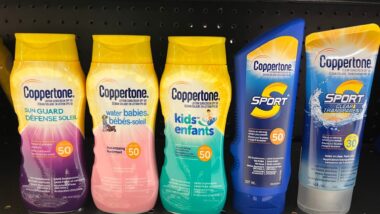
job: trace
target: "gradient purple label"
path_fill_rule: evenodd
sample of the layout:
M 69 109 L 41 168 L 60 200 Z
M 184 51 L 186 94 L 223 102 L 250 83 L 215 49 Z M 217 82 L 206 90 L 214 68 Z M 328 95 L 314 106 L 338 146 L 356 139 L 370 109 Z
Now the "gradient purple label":
M 82 145 L 83 137 L 79 129 L 70 122 L 65 121 L 59 124 L 29 124 L 22 132 L 22 145 L 21 150 L 24 159 L 21 166 L 20 183 L 21 194 L 23 199 L 30 210 L 38 212 L 66 212 L 79 209 L 82 205 L 86 197 L 88 188 L 88 180 L 85 171 L 82 156 Z

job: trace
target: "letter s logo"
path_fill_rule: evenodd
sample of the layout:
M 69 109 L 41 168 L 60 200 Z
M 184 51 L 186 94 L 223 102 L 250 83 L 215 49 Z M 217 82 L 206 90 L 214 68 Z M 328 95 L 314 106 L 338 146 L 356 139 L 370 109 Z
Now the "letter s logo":
M 252 110 L 251 115 L 254 117 L 262 119 L 267 119 L 275 116 L 279 112 L 281 107 L 278 105 L 273 105 L 271 109 L 269 110 L 263 110 L 258 107 L 256 107 Z M 264 89 L 262 93 L 262 97 L 266 97 L 270 98 L 272 92 L 276 92 L 282 95 L 286 92 L 287 88 L 287 85 L 283 83 L 279 82 L 276 82 L 269 85 Z
M 356 93 L 357 94 L 359 94 L 363 86 L 363 83 L 361 81 L 357 80 L 349 80 L 340 84 L 336 89 L 336 94 L 341 94 L 343 95 L 345 91 L 352 91 Z M 353 108 L 356 108 L 356 105 L 354 105 Z
M 336 89 L 336 94 L 344 94 L 345 91 L 352 91 L 356 93 L 357 95 L 360 92 L 363 86 L 363 83 L 361 81 L 357 80 L 349 80 L 340 84 Z

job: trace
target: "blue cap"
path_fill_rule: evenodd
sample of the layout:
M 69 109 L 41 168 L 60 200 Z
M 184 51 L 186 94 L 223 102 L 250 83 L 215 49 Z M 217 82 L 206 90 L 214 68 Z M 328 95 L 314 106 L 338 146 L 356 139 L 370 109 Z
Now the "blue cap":
M 249 194 L 234 191 L 233 208 L 239 213 L 243 213 L 243 214 L 247 213 L 264 214 L 280 214 L 283 212 L 285 205 L 286 194 L 282 193 L 274 195 L 262 196 L 257 196 Z

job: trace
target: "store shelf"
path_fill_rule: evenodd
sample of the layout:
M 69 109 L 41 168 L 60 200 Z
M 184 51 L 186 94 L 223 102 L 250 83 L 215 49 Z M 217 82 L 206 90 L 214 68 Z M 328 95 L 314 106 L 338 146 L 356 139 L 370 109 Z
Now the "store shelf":
M 28 212 L 23 205 L 19 190 L 19 184 L 18 180 L 19 174 L 19 166 L 21 161 L 21 157 L 19 149 L 20 141 L 17 132 L 17 128 L 16 117 L 12 111 L 9 103 L 1 101 L 0 106 L 1 111 L 0 120 L 0 131 L 2 131 L 0 137 L 0 146 L 1 144 L 0 154 L 0 214 L 23 214 Z M 380 191 L 380 155 L 374 152 L 374 144 L 364 143 L 361 155 L 359 171 L 350 213 L 353 214 L 377 214 L 379 209 L 380 201 L 380 197 L 377 196 Z M 301 144 L 298 140 L 293 142 L 292 155 L 292 174 L 288 189 L 286 207 L 285 213 L 293 214 L 302 213 L 297 207 L 298 167 Z M 91 167 L 93 163 L 93 155 L 92 151 L 93 141 L 91 133 L 84 143 L 84 148 L 88 174 L 91 174 Z M 83 208 L 77 213 L 84 214 L 101 214 L 102 212 L 95 208 L 90 193 Z M 225 145 L 226 170 L 228 177 L 228 181 L 231 181 L 230 175 L 231 157 L 228 149 L 232 139 L 226 139 Z M 231 203 L 231 183 L 229 182 L 229 186 L 228 197 L 224 211 L 226 213 L 234 213 Z M 156 141 L 156 153 L 162 157 L 164 143 L 163 138 L 159 137 Z M 155 208 L 149 213 L 166 213 L 158 198 Z M 161 171 L 162 162 L 162 158 L 158 158 L 158 167 Z M 0 100 L 5 100 L 4 94 L 0 93 Z
M 354 193 L 350 214 L 375 214 L 379 212 L 380 197 L 377 196 L 380 191 L 380 187 L 379 183 L 380 179 L 380 156 L 374 152 L 371 145 L 365 144 L 362 150 L 359 172 L 357 182 Z M 2 172 L 0 176 L 0 214 L 21 214 L 28 213 L 24 207 L 20 196 L 18 178 L 20 158 L 19 151 L 19 143 L 17 138 L 10 141 L 4 142 L 5 139 L 1 139 L 3 145 L 0 154 L 0 171 Z M 290 214 L 303 213 L 297 207 L 296 199 L 297 201 L 298 175 L 298 163 L 300 151 L 300 142 L 294 142 L 292 156 L 292 175 L 288 190 L 287 197 L 286 208 L 285 212 Z M 99 214 L 104 213 L 96 209 L 89 194 L 87 201 L 82 209 L 75 213 L 86 214 Z M 231 206 L 231 188 L 230 188 L 226 205 L 224 211 L 226 213 L 235 213 Z M 150 213 L 166 213 L 158 198 L 155 208 Z M 86 154 L 88 167 L 92 164 L 92 154 Z M 88 139 L 85 143 L 87 148 L 91 147 L 92 143 L 92 139 Z M 229 168 L 227 165 L 227 173 L 229 173 Z M 226 142 L 227 145 L 231 142 Z
M 380 24 L 380 2 L 375 0 L 357 1 L 336 0 L 332 1 L 324 0 L 265 1 L 247 0 L 238 1 L 226 0 L 201 1 L 197 0 L 166 1 L 110 0 L 49 0 L 26 0 L 22 1 L 0 0 L 0 34 L 8 48 L 14 50 L 14 32 L 23 32 L 76 33 L 81 62 L 84 72 L 88 71 L 91 59 L 92 34 L 147 34 L 152 36 L 152 46 L 155 68 L 160 78 L 164 67 L 167 45 L 167 35 L 208 35 L 225 36 L 227 40 L 227 49 L 230 75 L 234 81 L 233 55 L 250 40 L 269 29 L 296 17 L 300 17 L 306 20 L 306 33 L 374 22 Z M 380 213 L 380 198 L 378 194 L 380 190 L 380 156 L 373 151 L 374 143 L 379 135 L 380 125 L 380 74 L 378 70 L 375 76 L 371 100 L 369 106 L 358 178 L 353 199 L 351 213 L 356 214 L 360 213 L 373 214 Z M 20 140 L 17 131 L 17 119 L 4 95 L 0 93 L 0 214 L 22 214 L 27 213 L 22 203 L 18 187 L 19 167 L 21 156 L 19 150 Z M 301 213 L 297 208 L 296 200 L 297 192 L 297 175 L 301 140 L 303 135 L 303 123 L 305 87 L 305 63 L 303 57 L 298 93 L 292 159 L 292 175 L 288 192 L 286 213 Z M 235 108 L 233 103 L 229 116 L 226 130 L 225 153 L 226 170 L 228 177 L 232 163 L 229 146 L 234 136 L 235 125 L 233 115 Z M 157 164 L 160 170 L 163 162 L 164 137 L 163 132 L 163 119 L 159 110 L 156 127 L 156 148 Z M 89 176 L 93 164 L 91 120 L 87 112 L 86 117 L 86 129 L 85 156 Z M 102 213 L 96 209 L 90 195 L 81 213 L 88 214 Z M 231 183 L 229 183 L 229 192 L 225 210 L 229 213 L 233 213 L 231 206 Z M 164 213 L 162 206 L 158 200 L 154 213 Z
M 92 34 L 150 34 L 155 68 L 159 78 L 164 68 L 167 46 L 167 35 L 206 35 L 225 36 L 227 40 L 227 58 L 231 78 L 234 80 L 233 55 L 248 42 L 260 34 L 280 24 L 297 17 L 304 18 L 306 22 L 306 33 L 373 22 L 380 23 L 380 4 L 353 3 L 349 0 L 345 3 L 329 3 L 325 1 L 294 2 L 280 1 L 244 1 L 240 2 L 220 1 L 173 1 L 99 0 L 95 1 L 87 0 L 76 1 L 72 0 L 61 1 L 57 0 L 46 1 L 40 0 L 26 0 L 22 1 L 0 0 L 0 34 L 3 38 L 6 46 L 13 50 L 15 42 L 14 33 L 21 32 L 75 33 L 83 70 L 87 73 L 91 61 L 92 39 Z M 380 116 L 377 112 L 380 102 L 380 98 L 375 94 L 380 94 L 380 74 L 378 71 L 373 86 L 373 96 L 369 107 L 366 134 L 368 142 L 372 143 L 377 136 L 377 121 L 380 121 Z M 301 139 L 303 131 L 303 113 L 305 92 L 304 88 L 305 71 L 304 73 L 305 63 L 303 58 L 301 66 L 294 135 L 296 139 Z M 159 114 L 158 121 L 159 131 L 163 124 L 163 119 Z M 227 123 L 232 127 L 234 122 L 231 113 Z M 233 137 L 232 129 L 227 129 L 226 137 Z M 91 129 L 91 121 L 86 122 L 87 134 Z M 234 111 L 234 105 L 232 105 L 230 113 Z

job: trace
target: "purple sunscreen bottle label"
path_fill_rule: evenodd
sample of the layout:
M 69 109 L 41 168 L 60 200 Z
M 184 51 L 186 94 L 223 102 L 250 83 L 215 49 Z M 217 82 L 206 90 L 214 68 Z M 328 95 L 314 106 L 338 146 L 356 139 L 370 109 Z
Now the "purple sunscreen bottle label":
M 85 97 L 83 79 L 78 62 L 42 62 L 16 62 L 19 64 L 12 74 L 11 82 L 12 86 L 12 95 L 16 112 L 19 120 L 19 130 L 22 141 L 21 150 L 23 157 L 20 173 L 20 188 L 22 197 L 28 209 L 37 212 L 67 212 L 79 209 L 85 200 L 88 185 L 82 158 L 83 126 L 83 118 Z M 70 78 L 61 78 L 62 74 L 71 71 Z M 41 72 L 42 70 L 54 67 L 53 71 Z M 41 73 L 38 77 L 31 77 L 36 71 Z

